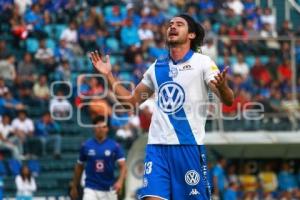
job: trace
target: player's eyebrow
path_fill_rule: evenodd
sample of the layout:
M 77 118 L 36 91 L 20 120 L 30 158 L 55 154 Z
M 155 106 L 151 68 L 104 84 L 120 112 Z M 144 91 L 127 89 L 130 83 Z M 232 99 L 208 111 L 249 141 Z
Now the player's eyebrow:
M 184 22 L 180 21 L 177 21 L 173 22 L 175 21 L 170 21 L 168 25 L 169 25 L 169 26 L 174 24 L 174 23 L 178 25 L 184 25 Z

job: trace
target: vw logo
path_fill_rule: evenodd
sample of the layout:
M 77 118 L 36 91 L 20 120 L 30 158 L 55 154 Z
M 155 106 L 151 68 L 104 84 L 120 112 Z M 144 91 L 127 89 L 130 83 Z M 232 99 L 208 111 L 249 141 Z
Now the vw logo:
M 162 111 L 168 114 L 171 114 L 176 112 L 182 107 L 185 100 L 185 94 L 183 89 L 179 84 L 170 81 L 163 84 L 159 87 L 158 96 L 158 104 Z
M 200 180 L 200 176 L 199 173 L 194 170 L 189 170 L 185 175 L 185 182 L 189 185 L 193 186 L 198 184 Z

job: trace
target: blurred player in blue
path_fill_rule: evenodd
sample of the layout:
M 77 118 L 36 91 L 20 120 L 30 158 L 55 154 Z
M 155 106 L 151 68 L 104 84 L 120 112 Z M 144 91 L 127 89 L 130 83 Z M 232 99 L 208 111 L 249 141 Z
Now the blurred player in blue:
M 148 142 L 146 149 L 145 168 L 144 172 L 143 187 L 140 193 L 140 199 L 153 200 L 165 199 L 180 200 L 190 199 L 205 200 L 211 199 L 211 192 L 207 177 L 206 155 L 204 146 L 205 126 L 207 112 L 208 98 L 208 89 L 212 90 L 220 99 L 225 105 L 231 105 L 233 101 L 233 91 L 228 87 L 226 79 L 227 67 L 221 73 L 215 63 L 209 57 L 197 52 L 203 43 L 204 33 L 204 29 L 198 24 L 188 15 L 182 14 L 170 19 L 166 33 L 167 45 L 169 49 L 169 54 L 166 58 L 157 60 L 151 65 L 145 73 L 142 80 L 137 86 L 133 92 L 126 90 L 113 76 L 111 70 L 111 65 L 107 54 L 105 62 L 97 51 L 91 53 L 90 58 L 93 64 L 98 71 L 107 78 L 110 87 L 114 88 L 114 92 L 119 100 L 124 106 L 136 108 L 141 103 L 154 94 L 156 102 L 149 131 Z
M 106 120 L 104 116 L 98 116 L 93 120 L 95 137 L 87 140 L 82 146 L 80 150 L 79 160 L 75 167 L 73 183 L 71 190 L 71 195 L 72 199 L 78 199 L 78 189 L 83 171 L 84 169 L 86 177 L 84 189 L 83 200 L 117 200 L 117 194 L 121 189 L 123 185 L 126 174 L 127 169 L 124 155 L 123 151 L 117 142 L 111 139 L 107 138 L 107 134 L 109 130 L 107 118 Z M 118 179 L 115 178 L 114 174 L 116 163 L 118 164 L 120 172 Z

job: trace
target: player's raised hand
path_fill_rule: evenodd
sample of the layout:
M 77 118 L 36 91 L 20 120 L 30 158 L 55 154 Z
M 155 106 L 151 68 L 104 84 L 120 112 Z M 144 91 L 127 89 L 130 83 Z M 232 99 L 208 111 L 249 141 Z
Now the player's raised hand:
M 221 89 L 224 87 L 227 87 L 227 81 L 226 76 L 229 68 L 227 65 L 224 70 L 220 73 L 219 73 L 215 76 L 213 77 L 216 79 L 211 81 L 211 82 L 216 88 Z
M 110 62 L 109 55 L 106 55 L 106 61 L 104 61 L 101 57 L 100 53 L 97 50 L 89 53 L 89 57 L 91 60 L 93 65 L 96 69 L 99 72 L 104 75 L 109 75 L 107 74 L 111 73 L 111 67 L 112 69 Z

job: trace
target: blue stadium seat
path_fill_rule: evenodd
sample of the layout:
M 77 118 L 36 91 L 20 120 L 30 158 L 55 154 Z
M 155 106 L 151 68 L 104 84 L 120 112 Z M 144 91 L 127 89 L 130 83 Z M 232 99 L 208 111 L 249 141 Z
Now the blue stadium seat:
M 267 56 L 261 56 L 260 59 L 262 64 L 266 64 L 269 60 L 269 57 Z
M 230 59 L 230 63 L 233 64 L 237 63 L 237 59 L 236 56 L 231 56 Z
M 39 164 L 38 160 L 29 160 L 27 164 L 30 170 L 33 174 L 38 175 L 40 172 L 40 162 Z
M 67 27 L 67 25 L 63 24 L 58 24 L 54 26 L 55 32 L 54 38 L 58 41 L 59 40 L 61 35 L 64 29 L 65 30 Z
M 47 25 L 43 27 L 43 29 L 48 35 L 48 37 L 54 38 L 54 34 L 53 27 L 52 25 Z
M 252 68 L 255 62 L 255 57 L 253 56 L 246 56 L 245 61 L 248 65 L 251 69 Z
M 217 59 L 217 65 L 220 66 L 224 64 L 224 58 L 221 56 L 220 55 Z
M 53 50 L 54 51 L 56 47 L 56 42 L 52 39 L 48 38 L 46 41 L 46 45 L 48 49 L 49 48 Z
M 106 45 L 108 49 L 112 52 L 118 52 L 120 50 L 120 46 L 119 42 L 116 38 L 110 37 L 111 38 L 107 38 L 106 41 Z
M 26 41 L 26 48 L 29 53 L 36 53 L 36 51 L 37 51 L 39 47 L 39 43 L 37 39 L 33 38 L 28 38 Z
M 8 162 L 8 166 L 11 174 L 14 176 L 18 175 L 20 173 L 21 165 L 21 164 L 18 160 L 14 159 L 9 159 Z

